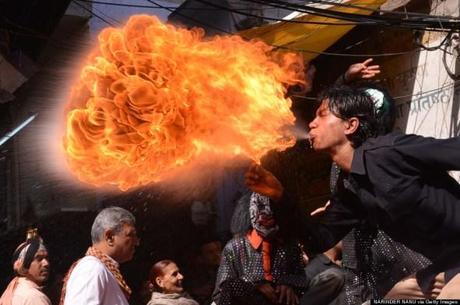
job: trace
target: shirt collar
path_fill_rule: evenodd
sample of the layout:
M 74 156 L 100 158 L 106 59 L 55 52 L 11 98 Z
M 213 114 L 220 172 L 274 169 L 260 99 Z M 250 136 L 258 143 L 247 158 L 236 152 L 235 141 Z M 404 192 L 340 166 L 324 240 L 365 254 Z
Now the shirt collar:
M 352 163 L 350 172 L 354 174 L 364 175 L 365 173 L 364 160 L 363 147 L 361 146 L 357 148 L 356 148 L 353 153 Z
M 351 168 L 350 172 L 354 174 L 365 175 L 366 171 L 364 159 L 364 152 L 368 150 L 378 149 L 378 148 L 392 145 L 394 136 L 389 135 L 381 136 L 374 138 L 370 138 L 367 140 L 359 147 L 354 149 Z
M 252 229 L 247 235 L 247 237 L 251 245 L 254 249 L 258 249 L 261 245 L 263 241 L 263 238 L 258 234 L 256 230 Z

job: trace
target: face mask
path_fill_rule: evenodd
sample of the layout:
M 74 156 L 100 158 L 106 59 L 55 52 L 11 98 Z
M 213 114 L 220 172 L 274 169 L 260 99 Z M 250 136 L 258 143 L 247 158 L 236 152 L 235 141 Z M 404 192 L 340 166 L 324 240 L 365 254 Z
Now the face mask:
M 272 209 L 271 210 L 270 202 L 269 198 L 261 195 L 257 193 L 252 193 L 250 200 L 250 207 L 249 205 L 251 223 L 253 227 L 257 232 L 260 235 L 265 238 L 277 232 L 279 228 L 275 221 Z

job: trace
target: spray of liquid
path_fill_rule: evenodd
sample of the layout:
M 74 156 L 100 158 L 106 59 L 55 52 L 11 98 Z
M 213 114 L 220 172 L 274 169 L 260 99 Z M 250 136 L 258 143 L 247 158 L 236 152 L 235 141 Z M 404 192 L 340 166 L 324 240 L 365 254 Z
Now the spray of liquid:
M 312 143 L 308 129 L 302 128 L 295 126 L 297 127 L 293 127 L 291 131 L 293 133 L 297 140 L 306 140 L 306 143 L 307 141 L 309 147 L 312 148 Z

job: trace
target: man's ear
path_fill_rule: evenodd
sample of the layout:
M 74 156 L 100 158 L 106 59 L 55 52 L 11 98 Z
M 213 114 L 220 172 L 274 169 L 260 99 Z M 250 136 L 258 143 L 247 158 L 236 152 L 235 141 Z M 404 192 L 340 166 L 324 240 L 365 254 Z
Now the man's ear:
M 113 231 L 109 229 L 104 232 L 104 238 L 106 242 L 107 242 L 109 246 L 112 246 L 114 241 L 114 235 L 115 235 Z
M 353 117 L 345 121 L 345 131 L 344 131 L 347 136 L 352 134 L 355 133 L 358 128 L 360 123 L 359 118 L 355 117 Z
M 156 283 L 158 287 L 163 288 L 163 282 L 162 280 L 159 276 L 155 278 L 155 283 Z

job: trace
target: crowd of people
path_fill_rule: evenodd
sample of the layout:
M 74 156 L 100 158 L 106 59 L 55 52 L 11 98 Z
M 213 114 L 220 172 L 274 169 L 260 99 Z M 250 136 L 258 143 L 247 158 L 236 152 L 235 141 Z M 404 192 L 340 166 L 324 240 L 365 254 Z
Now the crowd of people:
M 279 304 L 294 305 L 363 304 L 372 299 L 414 299 L 418 298 L 460 299 L 460 185 L 447 172 L 460 169 L 460 138 L 437 139 L 391 132 L 394 122 L 394 102 L 386 90 L 372 84 L 349 84 L 355 79 L 368 79 L 379 73 L 378 67 L 368 60 L 351 66 L 339 81 L 321 94 L 315 119 L 309 123 L 310 142 L 314 150 L 329 154 L 333 162 L 330 182 L 331 200 L 309 216 L 302 211 L 275 175 L 255 162 L 250 166 L 245 177 L 248 191 L 238 202 L 233 214 L 231 227 L 233 236 L 222 249 L 216 240 L 202 245 L 194 264 L 195 281 L 188 284 L 176 262 L 167 258 L 153 263 L 143 289 L 144 305 L 228 305 L 235 304 L 268 305 Z M 63 280 L 60 305 L 128 305 L 132 292 L 120 271 L 120 264 L 130 261 L 140 241 L 137 235 L 135 217 L 128 211 L 119 207 L 110 207 L 102 210 L 96 217 L 91 229 L 92 244 L 81 259 L 72 264 Z M 13 268 L 16 274 L 0 298 L 0 305 L 52 304 L 42 290 L 50 272 L 46 246 L 36 231 L 30 231 L 25 242 L 19 245 L 13 255 Z

